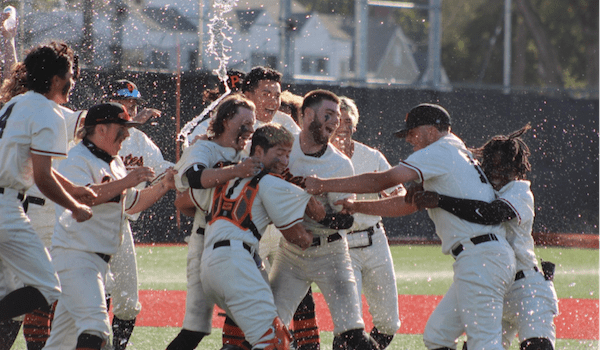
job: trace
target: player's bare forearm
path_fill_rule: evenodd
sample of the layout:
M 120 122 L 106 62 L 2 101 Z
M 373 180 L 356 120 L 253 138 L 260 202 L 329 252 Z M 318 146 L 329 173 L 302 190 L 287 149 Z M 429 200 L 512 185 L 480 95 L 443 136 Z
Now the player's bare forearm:
M 191 190 L 187 190 L 183 192 L 177 192 L 176 198 L 174 202 L 175 207 L 186 216 L 193 217 L 195 216 L 196 208 L 190 196 L 189 191 Z
M 140 193 L 140 197 L 138 201 L 131 209 L 127 210 L 127 214 L 134 214 L 142 211 L 150 207 L 170 190 L 175 189 L 174 178 L 175 170 L 169 169 L 161 181 L 155 185 L 144 189 Z
M 307 231 L 301 223 L 298 223 L 290 228 L 281 231 L 281 232 L 285 239 L 291 243 L 296 245 L 303 249 L 309 248 L 312 244 L 313 236 L 311 232 Z
M 123 194 L 126 189 L 133 187 L 142 182 L 151 180 L 154 176 L 154 173 L 150 167 L 139 167 L 132 170 L 126 177 L 116 180 L 99 184 L 94 184 L 89 187 L 97 194 L 97 198 L 90 204 L 93 206 L 105 203 L 115 197 Z
M 403 196 L 396 196 L 378 200 L 364 201 L 343 200 L 336 203 L 343 205 L 345 211 L 351 213 L 360 213 L 385 217 L 395 217 L 408 215 L 418 211 L 418 208 L 412 204 L 406 203 Z
M 212 188 L 224 183 L 235 178 L 247 178 L 258 174 L 262 169 L 262 164 L 257 160 L 253 158 L 246 158 L 245 160 L 235 165 L 232 165 L 221 168 L 208 169 L 204 169 L 201 176 L 202 188 Z
M 83 186 L 78 186 L 74 184 L 57 171 L 52 168 L 52 172 L 55 177 L 64 189 L 76 200 L 80 203 L 90 206 L 92 206 L 98 195 L 90 188 Z
M 306 178 L 306 188 L 308 193 L 317 194 L 328 192 L 355 193 L 377 193 L 391 187 L 397 186 L 401 183 L 418 179 L 418 174 L 413 170 L 400 165 L 383 172 L 378 172 L 366 173 L 359 175 L 349 177 L 325 179 L 315 178 Z
M 320 202 L 315 199 L 315 197 L 311 197 L 309 201 L 305 210 L 305 214 L 310 218 L 317 222 L 318 222 L 324 219 L 326 215 L 327 214 L 324 206 Z

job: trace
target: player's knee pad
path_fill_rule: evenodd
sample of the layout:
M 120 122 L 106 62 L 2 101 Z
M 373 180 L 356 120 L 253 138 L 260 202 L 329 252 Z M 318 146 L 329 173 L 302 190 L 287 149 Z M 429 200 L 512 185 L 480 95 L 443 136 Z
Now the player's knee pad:
M 167 346 L 166 350 L 194 350 L 198 345 L 204 336 L 208 335 L 208 333 L 199 332 L 182 329 L 173 341 Z
M 545 338 L 530 338 L 523 341 L 520 345 L 520 350 L 554 350 L 554 347 L 552 343 L 549 339 Z
M 104 340 L 100 337 L 92 334 L 83 333 L 78 336 L 77 341 L 76 350 L 100 350 L 103 344 Z
M 345 344 L 348 349 L 355 350 L 379 350 L 379 347 L 376 341 L 372 338 L 362 329 L 353 329 L 340 334 L 341 340 Z
M 382 350 L 388 347 L 392 340 L 394 336 L 393 334 L 391 335 L 386 334 L 382 333 L 375 327 L 374 326 L 370 333 L 370 335 L 377 343 L 380 349 Z
M 277 350 L 289 350 L 292 341 L 292 337 L 290 333 L 279 317 L 275 317 L 272 324 L 259 340 L 257 344 L 252 349 Z

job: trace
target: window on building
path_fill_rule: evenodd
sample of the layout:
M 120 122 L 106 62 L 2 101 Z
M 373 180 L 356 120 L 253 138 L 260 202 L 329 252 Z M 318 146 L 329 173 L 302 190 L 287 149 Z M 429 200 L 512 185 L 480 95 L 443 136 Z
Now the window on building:
M 302 74 L 319 75 L 328 75 L 328 64 L 329 58 L 325 57 L 303 56 L 301 59 L 301 70 Z
M 165 69 L 169 67 L 169 53 L 167 52 L 161 52 L 155 50 L 151 52 L 150 59 L 148 66 L 152 68 L 163 69 Z
M 123 49 L 123 53 L 122 64 L 124 68 L 139 67 L 144 67 L 144 53 L 143 49 Z
M 252 67 L 258 66 L 262 66 L 267 67 L 274 69 L 277 69 L 278 61 L 277 56 L 270 55 L 266 53 L 254 52 L 251 57 L 251 63 Z

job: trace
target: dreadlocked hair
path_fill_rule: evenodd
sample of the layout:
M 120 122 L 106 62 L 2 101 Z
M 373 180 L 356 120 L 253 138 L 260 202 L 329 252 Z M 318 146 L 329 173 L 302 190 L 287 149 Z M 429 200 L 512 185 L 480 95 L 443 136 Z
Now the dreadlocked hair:
M 483 167 L 487 164 L 493 164 L 493 160 L 494 156 L 499 155 L 501 160 L 502 165 L 511 167 L 516 171 L 517 178 L 524 179 L 527 172 L 531 171 L 531 166 L 529 162 L 529 157 L 531 154 L 530 149 L 520 137 L 526 132 L 531 129 L 531 124 L 529 123 L 522 128 L 507 135 L 498 135 L 494 137 L 480 148 L 474 150 L 473 154 L 482 159 Z

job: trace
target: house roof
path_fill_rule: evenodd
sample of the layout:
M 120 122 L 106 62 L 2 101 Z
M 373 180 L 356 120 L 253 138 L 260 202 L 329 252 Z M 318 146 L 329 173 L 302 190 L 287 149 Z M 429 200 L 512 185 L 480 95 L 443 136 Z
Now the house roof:
M 330 14 L 318 13 L 318 16 L 327 29 L 332 38 L 344 40 L 352 40 L 352 36 L 347 33 L 347 32 L 343 30 L 344 24 L 344 17 L 340 15 L 334 14 Z
M 244 9 L 242 10 L 236 10 L 236 15 L 238 19 L 238 25 L 241 31 L 247 32 L 250 27 L 254 24 L 257 18 L 262 14 L 264 10 L 260 9 Z
M 142 10 L 143 14 L 159 25 L 162 29 L 169 30 L 186 31 L 197 32 L 197 27 L 193 24 L 184 16 L 183 16 L 179 10 L 173 7 L 149 7 Z
M 391 39 L 398 27 L 390 25 L 377 19 L 370 18 L 367 39 L 368 37 L 368 46 L 367 71 L 377 71 L 384 53 L 385 53 Z

